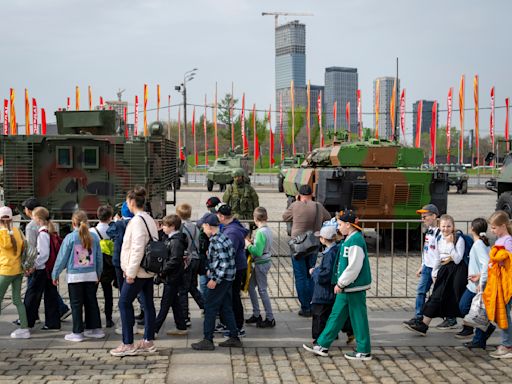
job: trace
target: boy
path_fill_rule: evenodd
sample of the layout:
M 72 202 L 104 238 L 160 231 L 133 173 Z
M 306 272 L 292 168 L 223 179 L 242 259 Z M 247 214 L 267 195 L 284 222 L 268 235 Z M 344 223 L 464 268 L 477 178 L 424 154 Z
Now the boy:
M 179 229 L 181 226 L 181 220 L 176 213 L 163 217 L 162 224 L 163 235 L 161 240 L 165 242 L 168 250 L 168 258 L 164 267 L 167 271 L 159 277 L 164 281 L 164 289 L 161 302 L 160 310 L 155 322 L 155 333 L 158 333 L 164 322 L 171 307 L 173 311 L 174 320 L 176 324 L 176 329 L 167 332 L 168 335 L 180 336 L 184 336 L 188 334 L 186 323 L 186 319 L 183 315 L 183 311 L 180 305 L 178 294 L 183 284 L 184 265 L 183 260 L 187 244 L 186 236 Z
M 345 358 L 352 360 L 372 360 L 366 301 L 366 290 L 370 289 L 371 283 L 371 273 L 365 240 L 361 232 L 362 228 L 357 225 L 358 221 L 354 210 L 347 210 L 340 213 L 338 220 L 338 229 L 345 239 L 340 246 L 338 266 L 333 276 L 334 290 L 336 297 L 332 311 L 325 328 L 318 338 L 316 343 L 312 345 L 302 345 L 306 350 L 320 356 L 328 357 L 328 349 L 345 323 L 349 318 L 353 328 L 357 346 L 355 351 L 346 353 Z
M 220 343 L 219 346 L 226 347 L 242 347 L 242 343 L 239 338 L 232 307 L 232 285 L 235 275 L 235 256 L 232 242 L 222 233 L 220 233 L 219 228 L 220 223 L 218 218 L 215 214 L 211 213 L 202 218 L 199 223 L 203 228 L 205 234 L 209 237 L 210 241 L 208 252 L 208 275 L 207 292 L 205 298 L 204 335 L 204 339 L 196 343 L 192 343 L 192 348 L 198 350 L 214 350 L 213 338 L 215 326 L 216 315 L 220 311 L 230 332 L 230 338 Z
M 252 271 L 249 282 L 249 293 L 253 309 L 253 313 L 251 317 L 245 321 L 248 324 L 255 324 L 260 328 L 271 328 L 275 327 L 275 321 L 267 288 L 267 277 L 271 264 L 272 232 L 267 225 L 268 215 L 266 209 L 262 207 L 258 207 L 254 210 L 253 219 L 258 228 L 255 234 L 254 245 L 246 237 L 245 242 L 247 251 L 251 254 L 253 261 Z M 256 290 L 256 286 L 265 309 L 266 318 L 262 321 Z

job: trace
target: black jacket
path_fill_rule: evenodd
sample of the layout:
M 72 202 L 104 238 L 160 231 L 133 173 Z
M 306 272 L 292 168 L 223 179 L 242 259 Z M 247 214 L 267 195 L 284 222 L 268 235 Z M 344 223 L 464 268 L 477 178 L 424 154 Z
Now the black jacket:
M 168 257 L 164 265 L 164 273 L 162 277 L 164 278 L 166 283 L 173 284 L 178 284 L 182 281 L 184 269 L 184 254 L 188 247 L 188 242 L 185 234 L 181 232 L 178 232 L 169 237 L 163 232 L 160 235 L 160 239 L 166 244 L 168 251 Z

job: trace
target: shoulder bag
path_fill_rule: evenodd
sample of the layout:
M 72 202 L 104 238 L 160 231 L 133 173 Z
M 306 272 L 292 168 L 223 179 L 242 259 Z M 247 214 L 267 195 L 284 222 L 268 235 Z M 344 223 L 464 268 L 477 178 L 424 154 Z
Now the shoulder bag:
M 288 244 L 290 248 L 291 254 L 294 259 L 299 260 L 303 258 L 308 254 L 314 251 L 319 248 L 320 244 L 319 238 L 314 235 L 314 231 L 305 231 L 307 232 L 298 235 L 289 240 Z M 318 216 L 319 210 L 317 201 L 315 203 L 316 208 L 315 223 L 315 229 L 318 223 Z

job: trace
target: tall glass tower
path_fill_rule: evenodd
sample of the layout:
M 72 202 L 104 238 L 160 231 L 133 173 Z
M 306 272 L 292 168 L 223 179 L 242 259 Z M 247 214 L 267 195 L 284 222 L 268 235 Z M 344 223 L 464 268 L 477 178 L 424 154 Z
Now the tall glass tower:
M 345 114 L 347 102 L 350 102 L 350 132 L 357 132 L 357 102 L 358 74 L 356 68 L 336 67 L 329 67 L 325 69 L 325 85 L 324 105 L 326 114 L 325 117 L 325 125 L 326 129 L 333 129 L 334 125 L 333 107 L 335 102 L 337 102 L 337 129 L 347 129 Z

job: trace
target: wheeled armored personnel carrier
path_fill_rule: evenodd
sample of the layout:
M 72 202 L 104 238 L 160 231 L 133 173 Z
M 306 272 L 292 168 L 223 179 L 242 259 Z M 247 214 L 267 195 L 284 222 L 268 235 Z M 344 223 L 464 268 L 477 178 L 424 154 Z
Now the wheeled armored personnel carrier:
M 236 169 L 241 168 L 245 171 L 247 180 L 252 173 L 253 167 L 251 158 L 247 155 L 237 154 L 235 150 L 230 150 L 226 155 L 215 160 L 214 165 L 207 170 L 207 190 L 212 191 L 215 184 L 219 184 L 219 190 L 224 191 L 227 184 L 231 184 L 233 180 L 232 172 Z

